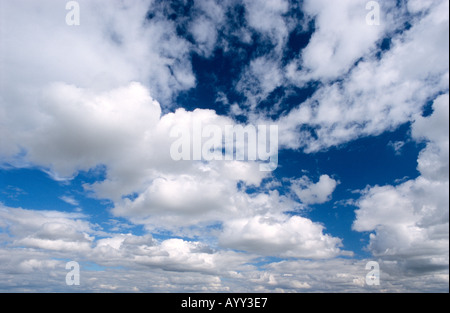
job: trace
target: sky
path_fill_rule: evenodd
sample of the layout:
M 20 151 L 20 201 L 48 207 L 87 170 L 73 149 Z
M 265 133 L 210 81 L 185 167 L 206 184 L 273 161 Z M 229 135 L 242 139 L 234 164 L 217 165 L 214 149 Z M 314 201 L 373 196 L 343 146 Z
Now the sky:
M 0 0 L 0 292 L 449 292 L 449 0 L 300 0 L 132 0 L 39 0 Z M 221 129 L 259 126 L 276 127 L 276 135 L 258 133 L 258 148 L 269 142 L 273 150 L 266 150 L 276 161 L 270 170 L 263 170 L 268 158 L 250 158 L 250 134 L 241 147 L 237 135 L 231 141 L 237 151 L 249 151 L 243 159 L 225 153 L 222 148 L 201 147 L 218 158 L 174 159 L 174 151 L 195 150 L 195 140 L 212 143 L 222 143 Z M 79 263 L 79 284 L 66 284 L 67 262 Z M 367 283 L 368 262 L 379 263 L 379 284 Z M 175 145 L 184 138 L 188 145 Z

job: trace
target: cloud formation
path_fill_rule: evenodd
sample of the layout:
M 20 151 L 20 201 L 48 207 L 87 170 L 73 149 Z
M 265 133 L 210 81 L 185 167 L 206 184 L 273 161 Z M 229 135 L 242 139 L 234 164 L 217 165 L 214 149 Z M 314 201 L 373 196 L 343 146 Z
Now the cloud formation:
M 104 176 L 82 182 L 78 193 L 58 193 L 57 197 L 75 210 L 67 213 L 57 207 L 41 210 L 0 203 L 0 291 L 65 291 L 65 260 L 79 260 L 83 266 L 83 287 L 87 291 L 280 291 L 374 291 L 364 284 L 366 262 L 375 259 L 381 264 L 383 286 L 375 291 L 448 291 L 448 172 L 449 168 L 448 111 L 448 1 L 380 1 L 382 13 L 380 26 L 367 25 L 365 2 L 350 0 L 335 1 L 309 0 L 298 3 L 282 0 L 260 1 L 135 1 L 80 1 L 81 26 L 66 26 L 64 2 L 1 1 L 0 54 L 0 169 L 33 168 L 49 173 L 52 180 L 70 185 L 80 174 L 104 168 Z M 339 184 L 348 184 L 334 173 L 315 168 L 315 179 L 290 164 L 280 164 L 280 173 L 260 172 L 258 161 L 175 161 L 170 157 L 171 131 L 176 125 L 192 131 L 196 123 L 220 126 L 244 124 L 278 124 L 281 150 L 301 160 L 365 137 L 373 137 L 409 124 L 412 136 L 392 143 L 397 152 L 408 139 L 424 145 L 417 158 L 419 176 L 378 186 L 363 186 L 358 199 L 342 199 L 357 206 L 351 232 L 369 234 L 366 248 L 371 258 L 356 256 L 346 241 L 327 227 L 328 219 L 316 220 L 308 214 L 316 204 L 332 205 Z M 107 202 L 101 209 L 109 220 L 98 223 L 97 214 L 84 210 L 82 198 Z M 202 71 L 208 72 L 213 90 L 196 90 Z M 223 100 L 208 104 L 209 109 L 194 109 L 199 101 L 208 93 Z M 218 54 L 230 62 L 219 66 Z M 426 103 L 432 103 L 430 115 L 425 114 Z
M 412 127 L 413 137 L 417 140 L 427 140 L 427 145 L 419 154 L 418 165 L 421 175 L 416 179 L 407 181 L 397 186 L 376 186 L 366 189 L 359 201 L 353 228 L 358 231 L 367 231 L 371 232 L 368 249 L 376 256 L 388 260 L 394 260 L 407 270 L 415 272 L 424 272 L 448 268 L 448 255 L 449 197 L 447 192 L 449 187 L 448 164 L 449 139 L 448 134 L 448 125 L 449 97 L 447 93 L 436 99 L 433 105 L 434 113 L 428 117 L 418 116 Z
M 360 54 L 361 60 L 354 66 L 347 67 L 348 73 L 341 80 L 326 84 L 309 99 L 283 117 L 279 118 L 281 138 L 288 139 L 281 143 L 293 148 L 304 147 L 307 152 L 313 152 L 339 145 L 363 136 L 378 135 L 385 131 L 394 129 L 402 124 L 413 120 L 416 114 L 420 113 L 425 103 L 439 94 L 448 90 L 448 24 L 448 1 L 430 2 L 428 7 L 422 9 L 423 14 L 412 27 L 391 39 L 391 48 L 379 56 L 374 53 Z M 297 130 L 303 125 L 313 128 L 312 132 L 307 129 L 300 132 Z M 313 55 L 320 55 L 322 48 L 318 47 Z
M 320 204 L 329 201 L 333 192 L 337 186 L 338 182 L 327 175 L 322 175 L 317 183 L 311 182 L 309 178 L 305 176 L 297 180 L 292 181 L 291 189 L 298 197 L 302 203 L 309 204 Z

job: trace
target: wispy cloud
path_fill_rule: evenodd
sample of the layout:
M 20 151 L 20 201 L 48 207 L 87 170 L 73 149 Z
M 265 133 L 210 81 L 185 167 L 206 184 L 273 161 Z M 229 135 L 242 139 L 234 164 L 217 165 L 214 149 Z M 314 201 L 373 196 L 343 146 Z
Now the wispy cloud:
M 78 206 L 79 204 L 79 203 L 76 199 L 71 196 L 61 196 L 60 199 L 65 202 L 74 206 Z

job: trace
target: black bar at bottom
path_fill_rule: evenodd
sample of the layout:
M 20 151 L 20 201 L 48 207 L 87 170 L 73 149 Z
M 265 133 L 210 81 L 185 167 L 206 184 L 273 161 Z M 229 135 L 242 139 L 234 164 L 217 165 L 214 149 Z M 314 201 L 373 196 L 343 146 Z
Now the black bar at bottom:
M 117 310 L 120 306 L 138 308 L 146 308 L 145 312 L 269 312 L 308 312 L 327 309 L 337 310 L 343 308 L 352 308 L 359 312 L 365 312 L 367 308 L 378 307 L 383 310 L 387 306 L 393 310 L 397 304 L 403 310 L 410 305 L 414 306 L 418 303 L 427 303 L 429 295 L 433 296 L 433 303 L 448 303 L 448 294 L 336 294 L 299 294 L 263 293 L 259 294 L 247 293 L 172 293 L 126 294 L 65 294 L 0 294 L 0 299 L 6 306 L 8 302 L 12 304 L 35 305 L 35 300 L 25 301 L 20 297 L 37 296 L 38 301 L 50 307 L 57 307 L 63 303 L 63 307 L 73 310 L 92 311 L 100 308 L 103 313 L 108 307 Z

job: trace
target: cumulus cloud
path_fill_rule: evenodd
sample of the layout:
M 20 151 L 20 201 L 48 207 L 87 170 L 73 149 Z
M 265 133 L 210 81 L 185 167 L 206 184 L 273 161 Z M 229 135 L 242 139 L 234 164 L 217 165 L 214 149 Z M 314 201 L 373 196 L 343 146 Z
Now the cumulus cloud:
M 141 193 L 136 199 L 132 200 L 126 199 L 120 204 L 116 205 L 113 211 L 115 215 L 122 216 L 131 217 L 135 223 L 141 223 L 143 220 L 157 228 L 160 224 L 164 228 L 170 227 L 169 225 L 187 226 L 199 224 L 199 222 L 219 220 L 233 212 L 232 199 L 236 191 L 236 185 L 229 181 L 222 182 L 205 177 L 184 175 L 179 177 L 155 179 L 145 192 Z
M 84 215 L 77 213 L 66 213 L 54 211 L 36 211 L 1 207 L 0 212 L 0 216 L 4 223 L 1 227 L 13 236 L 8 239 L 13 246 L 36 248 L 57 251 L 61 251 L 80 252 L 89 250 L 93 239 L 92 235 L 96 233 L 91 224 L 87 221 Z
M 301 53 L 301 58 L 288 66 L 291 71 L 296 66 L 302 68 L 300 72 L 295 71 L 290 73 L 292 80 L 297 81 L 319 80 L 324 81 L 331 80 L 347 72 L 357 60 L 375 48 L 378 40 L 382 38 L 385 32 L 392 24 L 386 13 L 392 7 L 392 3 L 388 1 L 382 1 L 380 4 L 382 8 L 382 22 L 379 26 L 367 25 L 365 16 L 369 13 L 366 9 L 366 2 L 349 0 L 336 2 L 310 0 L 304 2 L 303 7 L 305 13 L 314 17 L 315 25 L 315 31 L 307 47 Z
M 187 174 L 203 175 L 208 166 L 193 162 L 176 162 L 171 158 L 170 149 L 174 139 L 170 137 L 170 132 L 175 126 L 184 128 L 191 132 L 195 124 L 224 126 L 235 124 L 231 119 L 219 116 L 214 111 L 200 110 L 191 113 L 181 109 L 173 113 L 162 116 L 160 104 L 151 97 L 147 88 L 138 83 L 131 83 L 126 86 L 99 93 L 95 91 L 61 83 L 56 83 L 43 90 L 39 103 L 39 115 L 35 117 L 33 133 L 23 133 L 19 132 L 4 140 L 26 150 L 25 161 L 48 168 L 59 176 L 70 177 L 79 171 L 94 168 L 99 165 L 106 165 L 108 169 L 107 180 L 89 187 L 98 191 L 99 196 L 113 198 L 137 192 L 148 182 L 162 175 Z M 221 162 L 211 166 L 209 173 L 218 173 L 214 177 L 218 178 L 220 174 L 233 181 L 241 180 L 257 185 L 266 174 L 260 172 L 257 164 L 234 161 L 225 164 Z
M 283 14 L 286 14 L 289 8 L 289 4 L 288 1 L 282 0 L 277 0 L 263 1 L 257 0 L 259 1 L 244 1 L 247 15 L 247 21 L 249 26 L 266 36 L 272 43 L 280 48 L 282 48 L 288 36 L 288 31 L 286 23 L 283 18 Z
M 65 3 L 57 3 L 51 0 L 45 0 L 38 5 L 27 1 L 6 2 L 2 4 L 3 17 L 2 24 L 2 74 L 9 78 L 3 81 L 2 97 L 8 103 L 16 96 L 13 92 L 17 88 L 10 88 L 19 85 L 25 89 L 41 87 L 50 82 L 57 81 L 69 82 L 81 87 L 113 88 L 133 81 L 152 82 L 149 86 L 153 95 L 166 103 L 178 91 L 193 87 L 195 83 L 189 58 L 189 43 L 184 39 L 177 36 L 175 25 L 166 19 L 145 20 L 147 12 L 152 9 L 152 1 L 139 1 L 135 3 L 122 5 L 120 1 L 111 1 L 107 3 L 96 1 L 79 1 L 81 21 L 79 27 L 69 27 L 65 22 Z
M 118 160 L 142 143 L 146 135 L 146 131 L 158 122 L 161 111 L 160 105 L 150 97 L 148 90 L 138 83 L 132 83 L 127 86 L 105 92 L 97 93 L 89 89 L 84 89 L 63 83 L 55 83 L 43 89 L 36 108 L 38 112 L 28 124 L 20 119 L 8 129 L 27 127 L 31 133 L 18 131 L 5 140 L 16 144 L 15 151 L 21 147 L 27 151 L 27 160 L 33 163 L 38 164 L 64 177 L 68 177 L 80 170 L 87 170 L 99 164 L 107 164 Z
M 437 181 L 448 181 L 449 165 L 449 140 L 448 136 L 449 130 L 449 122 L 448 118 L 449 106 L 449 99 L 448 94 L 438 97 L 434 102 L 433 108 L 434 112 L 430 117 L 417 116 L 412 127 L 412 136 L 418 141 L 424 141 L 428 143 L 425 149 L 421 151 L 418 161 L 418 168 L 424 178 Z
M 290 281 L 296 281 L 304 285 L 307 283 L 309 288 L 303 289 L 293 289 L 305 292 L 335 292 L 339 290 L 347 292 L 420 292 L 431 289 L 447 292 L 448 275 L 441 273 L 423 273 L 417 276 L 407 275 L 403 271 L 399 271 L 398 265 L 390 261 L 378 260 L 380 267 L 380 286 L 369 286 L 365 284 L 365 278 L 368 272 L 365 267 L 369 260 L 365 259 L 358 260 L 354 259 L 334 258 L 335 259 L 315 261 L 313 262 L 306 260 L 287 260 L 270 264 L 265 267 L 266 272 L 255 277 L 260 277 L 259 284 L 261 290 L 271 291 L 288 292 L 294 288 L 288 286 Z
M 246 232 L 247 238 L 254 237 L 244 242 L 255 246 L 249 250 L 259 253 L 240 253 L 234 251 L 214 248 L 204 243 L 179 239 L 156 240 L 150 235 L 115 234 L 99 233 L 94 226 L 87 222 L 84 215 L 51 211 L 36 211 L 10 208 L 2 206 L 0 212 L 1 218 L 11 235 L 9 244 L 2 248 L 0 271 L 3 283 L 1 288 L 18 291 L 24 291 L 35 288 L 43 291 L 70 290 L 65 284 L 65 263 L 62 259 L 78 260 L 81 264 L 82 291 L 93 291 L 119 290 L 126 291 L 215 291 L 248 290 L 261 291 L 261 288 L 294 290 L 309 289 L 310 280 L 293 280 L 282 276 L 283 272 L 271 270 L 271 280 L 250 264 L 261 254 L 285 253 L 290 257 L 298 256 L 316 258 L 330 257 L 340 251 L 334 246 L 340 244 L 339 240 L 325 235 L 320 235 L 323 228 L 304 218 L 296 217 L 288 218 L 279 216 L 268 224 L 263 221 L 252 220 L 256 233 Z M 106 269 L 101 271 L 89 270 L 89 265 L 83 263 L 84 259 Z M 266 235 L 268 247 L 261 250 L 264 242 L 258 237 L 262 229 Z M 230 246 L 241 233 L 236 233 L 234 237 L 224 236 Z M 45 277 L 45 286 L 39 283 L 38 277 Z M 272 227 L 274 232 L 270 233 L 263 227 Z M 279 243 L 288 246 L 286 251 Z M 324 249 L 314 250 L 314 245 Z M 26 283 L 30 280 L 34 282 L 32 286 Z M 189 271 L 189 276 L 181 274 Z M 268 251 L 272 247 L 277 251 Z M 118 267 L 125 268 L 120 270 L 114 269 Z M 236 221 L 229 225 L 236 225 Z
M 350 141 L 362 136 L 377 135 L 387 130 L 391 130 L 408 121 L 412 121 L 429 99 L 433 99 L 437 94 L 448 91 L 448 1 L 437 1 L 424 10 L 422 15 L 411 28 L 391 38 L 391 48 L 379 57 L 373 54 L 359 54 L 363 59 L 354 66 L 346 67 L 349 72 L 341 81 L 326 84 L 309 99 L 285 116 L 279 119 L 281 144 L 293 148 L 304 147 L 306 152 L 313 152 Z M 353 1 L 347 1 L 348 5 L 355 5 Z M 306 130 L 301 128 L 302 124 L 308 126 Z M 344 62 L 334 62 L 340 66 Z
M 34 249 L 57 252 L 59 256 L 86 258 L 101 265 L 128 266 L 137 267 L 141 265 L 155 267 L 175 271 L 190 271 L 207 272 L 223 270 L 216 262 L 225 266 L 224 259 L 228 262 L 235 262 L 237 266 L 242 262 L 247 260 L 248 256 L 240 256 L 233 252 L 215 251 L 203 243 L 197 242 L 190 242 L 179 239 L 169 239 L 161 241 L 157 241 L 150 235 L 137 236 L 129 234 L 111 234 L 98 230 L 96 226 L 86 221 L 86 216 L 74 213 L 64 213 L 56 211 L 39 211 L 9 208 L 2 206 L 0 212 L 2 220 L 5 224 L 0 226 L 11 235 L 9 239 L 11 248 L 27 247 Z M 98 235 L 102 239 L 97 239 Z
M 323 234 L 323 227 L 319 224 L 314 223 L 310 220 L 299 216 L 294 216 L 290 217 L 286 216 L 267 215 L 265 216 L 255 216 L 251 218 L 230 220 L 225 223 L 224 230 L 218 239 L 221 245 L 235 249 L 242 250 L 264 255 L 284 257 L 307 258 L 329 258 L 340 254 L 341 241 L 337 238 Z
M 330 200 L 333 192 L 337 186 L 338 182 L 327 175 L 322 175 L 317 183 L 313 183 L 309 178 L 305 176 L 297 180 L 293 180 L 291 183 L 291 188 L 292 190 L 304 204 L 318 204 L 326 202 Z
M 368 249 L 376 256 L 384 259 L 396 261 L 404 270 L 418 273 L 447 270 L 444 274 L 448 276 L 449 214 L 448 209 L 449 205 L 448 156 L 449 145 L 448 132 L 448 123 L 449 97 L 448 94 L 438 97 L 433 103 L 434 113 L 428 117 L 418 116 L 412 127 L 413 138 L 417 140 L 427 140 L 427 145 L 420 154 L 418 160 L 418 168 L 421 174 L 417 179 L 407 181 L 397 186 L 376 186 L 366 189 L 357 204 L 359 208 L 356 212 L 356 218 L 353 225 L 354 230 L 371 232 Z

